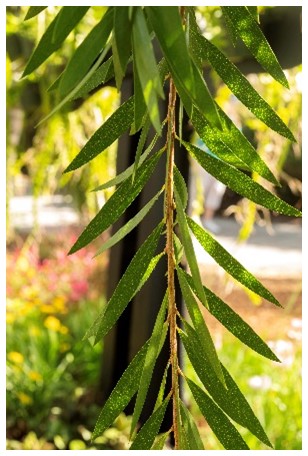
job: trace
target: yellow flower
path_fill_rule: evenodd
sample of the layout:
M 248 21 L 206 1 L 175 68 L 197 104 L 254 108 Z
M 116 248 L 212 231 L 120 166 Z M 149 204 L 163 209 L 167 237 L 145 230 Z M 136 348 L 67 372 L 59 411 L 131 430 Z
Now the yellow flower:
M 54 298 L 53 302 L 53 306 L 59 311 L 63 310 L 64 309 L 66 300 L 65 297 L 61 296 L 58 296 Z
M 62 325 L 59 319 L 53 316 L 48 316 L 44 321 L 44 326 L 48 329 L 52 330 L 53 331 L 60 331 Z
M 68 334 L 69 330 L 66 326 L 62 325 L 61 324 L 60 330 L 59 330 L 61 334 Z
M 33 401 L 31 397 L 26 394 L 22 392 L 18 392 L 20 393 L 17 393 L 17 396 L 20 401 L 23 405 L 28 405 L 32 403 Z
M 6 314 L 6 323 L 8 324 L 12 324 L 14 322 L 15 318 L 13 314 L 14 313 L 8 312 Z
M 48 304 L 42 304 L 40 307 L 41 312 L 46 313 L 53 313 L 54 311 L 54 309 L 52 305 Z
M 11 361 L 16 364 L 22 364 L 24 360 L 24 358 L 22 354 L 18 352 L 13 352 L 15 351 L 8 353 L 8 359 Z
M 35 371 L 32 371 L 32 370 L 28 373 L 28 377 L 32 380 L 34 381 L 38 381 L 42 380 L 42 377 L 40 373 Z

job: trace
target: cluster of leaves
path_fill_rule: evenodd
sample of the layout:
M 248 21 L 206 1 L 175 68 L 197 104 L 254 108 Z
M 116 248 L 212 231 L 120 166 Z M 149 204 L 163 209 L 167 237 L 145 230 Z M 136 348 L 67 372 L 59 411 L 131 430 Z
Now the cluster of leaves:
M 234 191 L 256 203 L 284 215 L 300 217 L 300 213 L 242 172 L 248 170 L 277 185 L 275 176 L 245 137 L 213 99 L 202 74 L 203 62 L 210 64 L 230 90 L 252 113 L 269 127 L 289 140 L 294 141 L 293 133 L 223 53 L 200 33 L 193 7 L 126 7 L 109 7 L 106 13 L 80 44 L 63 72 L 54 84 L 62 100 L 47 118 L 59 109 L 68 101 L 84 95 L 94 88 L 114 77 L 119 91 L 129 63 L 133 63 L 134 95 L 120 106 L 115 112 L 94 134 L 67 168 L 66 172 L 75 170 L 91 161 L 130 128 L 130 133 L 140 132 L 135 163 L 113 179 L 101 185 L 96 191 L 117 184 L 115 192 L 85 229 L 69 252 L 74 253 L 86 246 L 117 221 L 142 190 L 154 172 L 159 160 L 167 157 L 166 185 L 161 189 L 156 189 L 152 199 L 103 246 L 102 250 L 116 243 L 140 223 L 161 195 L 165 193 L 165 214 L 132 259 L 108 303 L 84 336 L 97 342 L 109 332 L 128 304 L 149 278 L 162 256 L 168 254 L 168 286 L 150 338 L 133 359 L 104 405 L 93 433 L 93 438 L 102 434 L 137 393 L 131 428 L 132 449 L 161 449 L 169 435 L 173 431 L 177 449 L 204 449 L 197 427 L 186 405 L 180 400 L 176 380 L 171 391 L 164 391 L 167 373 L 177 362 L 174 341 L 171 336 L 171 357 L 166 367 L 153 413 L 137 433 L 137 426 L 146 398 L 155 363 L 166 337 L 169 325 L 176 321 L 177 311 L 173 301 L 169 270 L 176 271 L 191 322 L 178 315 L 177 331 L 193 366 L 203 385 L 204 390 L 179 369 L 175 375 L 183 375 L 202 413 L 225 449 L 249 449 L 232 420 L 247 429 L 265 444 L 271 444 L 258 419 L 230 374 L 220 361 L 197 300 L 242 342 L 261 355 L 275 361 L 277 357 L 255 332 L 224 302 L 202 283 L 192 241 L 192 233 L 208 253 L 234 278 L 247 288 L 276 305 L 280 305 L 274 296 L 206 231 L 186 215 L 188 196 L 185 181 L 172 161 L 173 143 L 177 140 L 203 168 Z M 289 84 L 259 26 L 257 7 L 223 6 L 222 12 L 233 39 L 241 39 L 265 70 L 286 88 Z M 63 7 L 45 32 L 25 68 L 24 76 L 30 74 L 60 47 L 70 32 L 86 13 L 89 7 Z M 161 121 L 158 101 L 164 97 L 164 84 L 174 85 L 180 100 L 179 127 L 175 127 L 170 101 L 167 120 Z M 212 152 L 208 153 L 182 140 L 181 128 L 183 108 L 200 137 Z M 173 398 L 174 422 L 169 432 L 157 437 L 168 403 Z M 176 208 L 176 217 L 172 222 L 172 241 L 163 252 L 155 253 L 165 227 L 170 230 L 170 212 Z M 168 128 L 165 148 L 155 151 L 155 144 L 166 123 Z M 153 43 L 154 36 L 164 56 L 157 65 Z M 184 254 L 192 275 L 186 273 L 180 265 Z M 37 15 L 43 7 L 31 7 L 26 18 Z M 146 140 L 151 134 L 151 125 L 156 129 L 150 145 L 144 151 Z M 113 55 L 107 58 L 110 49 Z

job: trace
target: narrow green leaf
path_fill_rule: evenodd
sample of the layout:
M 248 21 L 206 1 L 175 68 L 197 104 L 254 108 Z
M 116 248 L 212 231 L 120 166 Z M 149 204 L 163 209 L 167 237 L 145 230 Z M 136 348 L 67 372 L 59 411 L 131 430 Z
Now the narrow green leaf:
M 85 14 L 89 8 L 89 6 L 78 7 L 74 6 L 75 7 L 64 6 L 59 12 L 55 18 L 51 23 L 43 35 L 40 41 L 31 56 L 22 75 L 22 78 L 31 73 L 36 69 L 52 54 L 58 49 L 60 48 L 61 44 Z M 56 27 L 59 28 L 55 41 L 53 38 L 54 32 Z M 62 28 L 57 27 L 59 20 Z
M 146 113 L 146 106 L 140 81 L 137 70 L 135 58 L 133 58 L 133 64 L 134 72 L 133 76 L 134 80 L 134 122 L 131 130 L 131 134 L 135 134 L 142 127 Z
M 95 257 L 110 248 L 116 244 L 135 228 L 143 219 L 153 206 L 163 191 L 162 189 L 140 210 L 137 214 L 122 227 L 102 245 L 96 253 Z
M 165 414 L 166 410 L 170 397 L 168 396 L 163 402 L 161 406 L 154 412 L 143 426 L 137 435 L 130 448 L 130 450 L 145 450 L 150 449 L 155 439 L 159 432 L 160 427 Z
M 178 237 L 175 233 L 173 233 L 174 241 L 174 252 L 175 256 L 176 264 L 180 263 L 184 254 L 184 249 L 182 244 Z
M 252 410 L 244 395 L 242 393 L 225 367 L 221 364 L 227 388 L 222 387 L 221 382 L 218 380 L 209 363 L 207 352 L 200 350 L 200 339 L 195 330 L 185 321 L 184 326 L 186 333 L 180 332 L 180 336 L 188 356 L 199 378 L 213 399 L 226 414 L 236 422 L 246 428 L 265 444 L 271 446 L 268 438 L 264 431 L 262 426 Z
M 119 414 L 128 404 L 138 389 L 139 381 L 148 347 L 150 342 L 148 340 L 143 347 L 139 351 L 126 369 L 101 410 L 100 414 L 95 426 L 92 436 L 92 441 L 96 438 L 103 434 L 103 433 L 114 421 Z
M 219 321 L 236 337 L 253 350 L 263 356 L 273 361 L 280 362 L 277 357 L 267 345 L 244 320 L 230 307 L 222 300 L 210 290 L 204 286 L 204 291 L 207 298 L 209 312 Z M 188 282 L 193 291 L 198 295 L 191 276 L 184 271 L 183 271 Z
M 164 371 L 164 372 L 161 383 L 154 408 L 154 412 L 157 408 L 159 408 L 163 401 L 164 396 L 165 392 L 166 381 L 167 379 L 168 370 L 170 366 L 170 360 L 169 360 Z M 168 330 L 168 324 L 167 326 L 166 324 L 165 329 L 166 335 L 167 333 L 166 327 Z
M 95 70 L 91 76 L 83 86 L 72 96 L 71 101 L 87 95 L 93 90 L 99 86 L 107 82 L 112 79 L 114 75 L 113 58 L 111 57 L 103 63 Z
M 177 273 L 181 289 L 183 296 L 185 302 L 191 319 L 194 327 L 199 337 L 202 348 L 207 354 L 208 359 L 216 375 L 223 385 L 226 386 L 224 377 L 215 347 L 213 340 L 206 324 L 202 313 L 196 300 L 186 280 L 185 275 L 181 268 L 177 267 Z
M 222 6 L 225 15 L 229 17 L 230 20 L 233 24 L 237 34 L 264 69 L 275 79 L 281 84 L 286 87 L 289 88 L 288 82 L 282 69 L 276 57 L 264 35 L 257 22 L 248 9 L 244 6 Z
M 206 308 L 208 306 L 202 283 L 199 269 L 193 246 L 192 240 L 190 236 L 186 218 L 179 193 L 177 187 L 175 187 L 175 197 L 177 216 L 181 236 L 181 240 L 184 248 L 185 253 L 192 275 L 195 285 L 198 290 L 198 295 Z
M 249 177 L 231 165 L 230 165 L 198 148 L 186 142 L 182 141 L 188 151 L 198 162 L 202 167 L 217 179 L 222 182 L 237 193 L 264 207 L 284 215 L 300 217 L 301 216 L 301 212 L 271 193 Z
M 148 279 L 149 274 L 147 271 L 155 252 L 162 229 L 162 223 L 160 223 L 142 245 L 134 256 L 122 277 L 121 278 L 114 292 L 107 305 L 98 316 L 86 334 L 84 338 L 89 338 L 95 335 L 95 344 L 108 333 L 120 316 L 128 304 L 137 293 L 141 282 L 142 282 L 145 275 Z
M 179 94 L 189 115 L 191 114 L 190 99 L 212 125 L 220 129 L 220 121 L 214 101 L 210 94 L 203 77 L 194 62 L 190 57 L 187 46 L 181 19 L 178 6 L 169 6 L 163 7 L 152 6 L 146 8 L 147 13 L 163 52 L 169 67 Z
M 218 439 L 226 450 L 249 450 L 249 448 L 237 430 L 226 416 L 221 410 L 202 389 L 197 386 L 194 382 L 187 378 L 187 382 L 195 400 L 201 412 L 206 419 L 208 424 L 211 428 Z
M 137 171 L 139 165 L 141 154 L 147 139 L 151 123 L 150 122 L 149 116 L 147 114 L 145 122 L 144 120 L 144 125 L 141 132 L 137 147 L 134 165 L 133 175 L 132 180 L 134 181 L 136 171 Z
M 134 99 L 132 96 L 118 108 L 106 121 L 94 134 L 67 168 L 66 167 L 65 173 L 77 169 L 90 161 L 107 148 L 125 132 L 133 122 L 133 113 Z
M 160 117 L 159 112 L 158 97 L 164 98 L 164 95 L 155 58 L 150 36 L 142 8 L 138 7 L 135 14 L 134 23 L 132 34 L 134 58 L 134 64 L 137 70 L 139 79 L 141 85 L 145 103 L 146 103 L 150 119 L 157 132 L 160 133 Z
M 179 193 L 181 200 L 184 211 L 186 209 L 188 201 L 188 193 L 185 181 L 182 175 L 177 167 L 175 165 L 174 170 L 174 179 L 175 185 Z
M 168 301 L 168 296 L 166 292 L 161 307 L 157 316 L 153 331 L 151 336 L 148 350 L 146 355 L 142 373 L 140 379 L 140 384 L 135 404 L 132 420 L 130 434 L 131 436 L 137 424 L 141 414 L 142 409 L 144 405 L 155 365 L 159 352 L 159 343 L 161 336 L 165 319 L 166 312 Z
M 182 421 L 186 436 L 187 436 L 189 446 L 188 450 L 204 450 L 204 447 L 197 427 L 191 414 L 185 405 L 181 400 L 180 403 L 180 408 Z
M 59 86 L 59 93 L 62 98 L 74 89 L 87 73 L 89 69 L 106 44 L 112 29 L 113 21 L 113 8 L 109 8 L 101 20 L 90 32 L 76 50 L 69 62 L 61 78 Z
M 162 434 L 157 437 L 155 442 L 154 443 L 151 448 L 151 450 L 163 450 L 165 443 L 170 433 L 170 431 L 169 431 Z
M 247 6 L 247 8 L 250 13 L 256 21 L 256 22 L 260 22 L 259 21 L 258 6 Z
M 131 39 L 132 21 L 129 14 L 129 6 L 119 6 L 114 8 L 114 32 L 112 46 L 113 55 L 115 72 L 115 77 L 116 81 L 117 89 L 120 90 L 122 83 L 123 78 L 125 74 L 127 65 L 130 57 L 131 51 Z
M 223 127 L 222 131 L 212 128 L 202 117 L 197 111 L 194 112 L 191 120 L 198 134 L 213 153 L 226 162 L 238 168 L 252 171 L 257 173 L 264 178 L 276 185 L 280 186 L 278 181 L 254 148 L 248 140 L 225 113 L 217 105 Z
M 268 290 L 243 266 L 214 239 L 211 234 L 202 227 L 198 225 L 195 221 L 188 217 L 188 225 L 203 248 L 222 268 L 243 285 L 260 296 L 281 307 L 279 302 L 272 294 L 269 290 Z
M 153 172 L 162 153 L 158 152 L 155 155 L 142 165 L 139 168 L 136 174 L 136 178 L 133 185 L 130 178 L 123 182 L 119 188 L 113 194 L 94 218 L 85 229 L 71 249 L 69 255 L 84 247 L 97 237 L 116 221 L 137 196 L 141 191 Z
M 191 39 L 195 41 L 195 46 L 198 46 L 200 54 L 204 60 L 209 61 L 213 68 L 238 99 L 258 118 L 273 130 L 284 136 L 292 141 L 296 141 L 292 133 L 276 113 L 251 85 L 248 81 L 237 68 L 217 47 L 204 37 L 195 29 L 193 29 Z M 251 18 L 257 28 L 259 28 L 257 23 Z
M 28 20 L 36 16 L 42 11 L 48 7 L 46 6 L 30 6 L 28 10 L 24 19 L 24 20 Z
M 147 269 L 142 278 L 136 290 L 135 294 L 137 294 L 138 293 L 149 278 L 156 267 L 161 258 L 165 255 L 165 252 L 160 252 L 162 253 L 158 254 L 152 258 Z

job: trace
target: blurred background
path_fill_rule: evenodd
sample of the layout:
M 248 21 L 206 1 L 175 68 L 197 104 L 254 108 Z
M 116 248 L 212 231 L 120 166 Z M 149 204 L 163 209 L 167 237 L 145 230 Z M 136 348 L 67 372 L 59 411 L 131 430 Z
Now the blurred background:
M 61 174 L 89 138 L 120 104 L 120 97 L 113 85 L 101 87 L 88 97 L 71 103 L 40 126 L 35 126 L 58 103 L 56 92 L 50 88 L 85 35 L 102 16 L 106 7 L 92 7 L 68 38 L 65 45 L 32 75 L 25 79 L 20 79 L 28 57 L 60 7 L 49 7 L 32 20 L 22 22 L 28 8 L 11 6 L 7 8 L 6 76 L 7 86 L 7 191 L 6 195 L 7 251 L 7 449 L 127 449 L 130 418 L 122 414 L 104 435 L 91 444 L 91 433 L 100 409 L 98 397 L 104 370 L 103 343 L 93 347 L 81 338 L 106 300 L 109 277 L 109 252 L 92 259 L 96 251 L 108 234 L 104 233 L 94 244 L 68 258 L 67 253 L 82 230 L 114 190 L 113 188 L 100 192 L 89 191 L 116 174 L 116 142 L 87 166 L 67 175 Z M 221 243 L 263 282 L 283 304 L 284 310 L 276 308 L 239 287 L 196 246 L 200 266 L 207 285 L 234 308 L 270 345 L 283 363 L 276 365 L 251 352 L 223 330 L 215 320 L 206 315 L 222 360 L 234 376 L 265 428 L 276 449 L 301 449 L 301 225 L 299 220 L 288 219 L 263 209 L 225 189 L 219 190 L 212 212 L 208 210 L 203 177 L 198 170 L 190 166 L 191 215 L 210 229 Z M 302 169 L 301 164 L 301 92 L 302 84 L 300 24 L 298 7 L 261 7 L 261 23 L 286 73 L 290 86 L 289 92 L 262 72 L 241 45 L 232 46 L 218 7 L 197 7 L 197 19 L 206 36 L 229 55 L 251 82 L 291 129 L 298 142 L 293 144 L 268 129 L 238 102 L 213 71 L 204 68 L 217 101 L 257 149 L 281 183 L 281 189 L 271 189 L 292 205 L 301 208 Z M 184 396 L 198 422 L 206 449 L 222 449 L 187 392 Z M 244 439 L 255 449 L 267 449 L 250 434 L 243 432 Z M 192 377 L 198 382 L 184 354 L 184 362 Z M 191 131 L 191 141 L 197 143 L 198 139 Z

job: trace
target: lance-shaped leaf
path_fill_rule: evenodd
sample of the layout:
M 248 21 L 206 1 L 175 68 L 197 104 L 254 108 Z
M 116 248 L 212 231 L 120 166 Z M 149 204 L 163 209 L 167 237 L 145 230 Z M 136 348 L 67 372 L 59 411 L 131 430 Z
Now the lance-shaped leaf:
M 254 17 L 251 14 L 247 7 L 243 6 L 223 6 L 222 9 L 225 15 L 229 17 L 230 21 L 232 22 L 237 34 L 265 70 L 275 79 L 281 84 L 286 87 L 289 88 L 288 82 L 280 65 L 276 57 Z
M 134 97 L 131 97 L 118 108 L 95 133 L 85 145 L 64 172 L 69 172 L 76 169 L 92 160 L 93 159 L 107 148 L 125 132 L 133 122 L 133 115 Z
M 166 383 L 167 379 L 168 370 L 170 366 L 170 360 L 169 360 L 164 371 L 164 372 L 159 390 L 154 408 L 154 412 L 157 408 L 159 408 L 163 401 L 164 396 L 165 392 Z M 167 334 L 166 328 L 168 328 L 168 324 L 167 326 L 165 322 L 166 327 L 165 325 L 164 329 Z
M 111 57 L 103 63 L 98 67 L 87 81 L 73 96 L 70 100 L 74 100 L 87 95 L 93 90 L 99 86 L 107 82 L 114 77 L 113 57 Z
M 267 345 L 244 320 L 230 307 L 221 299 L 210 290 L 204 286 L 204 290 L 207 298 L 209 312 L 225 327 L 236 337 L 246 345 L 261 355 L 273 361 L 280 362 L 277 357 Z M 192 277 L 184 271 L 183 271 L 188 283 L 195 293 L 198 295 Z
M 186 334 L 180 330 L 180 336 L 188 356 L 199 378 L 213 399 L 226 414 L 232 419 L 249 430 L 260 440 L 267 445 L 272 446 L 268 438 L 264 431 L 262 426 L 252 410 L 249 404 L 244 396 L 225 367 L 221 363 L 227 388 L 223 387 L 212 369 L 208 359 L 208 355 L 200 346 L 200 339 L 195 330 L 185 321 L 184 326 Z
M 180 399 L 180 411 L 182 420 L 182 424 L 186 435 L 189 447 L 188 450 L 204 450 L 204 447 L 197 427 L 191 414 L 183 402 Z
M 98 437 L 109 427 L 128 404 L 138 389 L 139 381 L 147 351 L 149 344 L 148 340 L 133 359 L 123 374 L 107 400 L 104 405 L 101 411 L 92 435 L 92 440 Z
M 31 73 L 36 69 L 53 53 L 60 48 L 61 44 L 85 14 L 89 8 L 89 6 L 76 7 L 64 6 L 59 12 L 55 18 L 51 23 L 43 35 L 37 46 L 33 52 L 27 64 L 22 76 L 23 77 Z M 54 40 L 54 33 L 59 20 L 61 27 L 57 27 L 58 31 Z
M 188 193 L 185 181 L 182 175 L 176 166 L 174 168 L 174 179 L 175 185 L 179 193 L 181 200 L 184 211 L 186 209 L 188 201 Z
M 134 164 L 133 177 L 133 182 L 134 180 L 136 171 L 139 165 L 141 155 L 148 136 L 151 123 L 150 120 L 149 116 L 147 115 L 142 129 L 138 143 Z
M 102 245 L 98 250 L 95 255 L 95 257 L 110 248 L 116 244 L 121 240 L 137 226 L 143 219 L 154 205 L 158 198 L 161 194 L 163 190 L 162 188 L 137 214 L 122 227 Z
M 278 301 L 269 290 L 268 290 L 243 266 L 217 241 L 213 238 L 211 234 L 195 222 L 195 221 L 188 217 L 188 222 L 189 226 L 196 238 L 204 249 L 222 268 L 243 285 L 260 296 L 281 307 L 280 303 Z
M 212 368 L 223 385 L 226 386 L 224 377 L 215 347 L 212 338 L 198 304 L 186 280 L 185 275 L 181 268 L 177 267 L 177 273 L 181 289 L 188 311 L 194 327 L 198 335 L 203 351 L 207 353 L 207 356 Z
M 128 304 L 138 291 L 141 283 L 144 283 L 143 277 L 149 278 L 148 268 L 150 267 L 152 273 L 153 269 L 151 263 L 162 229 L 162 223 L 160 223 L 142 245 L 134 256 L 122 277 L 121 278 L 113 294 L 106 306 L 96 319 L 93 324 L 87 332 L 84 338 L 95 337 L 95 344 L 109 332 Z
M 113 8 L 109 8 L 101 20 L 90 32 L 76 50 L 69 62 L 61 78 L 59 86 L 59 93 L 62 98 L 74 89 L 87 73 L 92 64 L 106 44 L 112 29 L 113 21 Z
M 170 397 L 168 396 L 163 402 L 161 406 L 154 412 L 143 426 L 139 432 L 131 445 L 130 450 L 145 450 L 150 449 L 155 439 L 159 432 L 160 427 L 163 420 Z
M 186 41 L 178 6 L 167 6 L 163 8 L 155 6 L 146 7 L 146 10 L 169 67 L 177 89 L 188 113 L 191 114 L 189 104 L 184 98 L 192 101 L 194 104 L 212 125 L 220 128 L 220 121 L 214 101 L 211 96 L 204 80 L 200 72 L 194 62 L 190 57 L 187 47 Z
M 122 83 L 123 78 L 125 74 L 127 65 L 130 57 L 131 51 L 131 39 L 132 21 L 129 16 L 129 6 L 119 6 L 114 8 L 114 18 L 113 39 L 112 46 L 115 74 L 116 83 L 118 90 L 120 90 Z
M 143 11 L 140 6 L 136 10 L 134 21 L 134 26 L 132 32 L 134 59 L 134 67 L 137 71 L 144 98 L 151 121 L 157 132 L 160 132 L 160 121 L 158 101 L 158 97 L 164 98 L 164 95 L 155 58 L 150 36 Z
M 191 38 L 195 43 L 195 47 L 199 49 L 199 53 L 203 60 L 209 61 L 213 68 L 238 99 L 258 118 L 273 130 L 284 136 L 292 141 L 295 141 L 293 134 L 270 106 L 258 93 L 232 62 L 213 44 L 199 33 L 196 27 L 192 27 Z M 252 17 L 251 18 L 257 28 L 259 27 Z M 218 114 L 221 115 L 221 110 Z
M 155 155 L 142 165 L 140 167 L 137 172 L 134 184 L 131 181 L 131 177 L 124 181 L 111 197 L 107 201 L 103 207 L 85 229 L 71 249 L 69 255 L 84 247 L 97 237 L 117 220 L 124 212 L 141 191 L 144 186 L 152 174 L 162 153 L 157 152 Z
M 283 215 L 301 217 L 301 212 L 271 193 L 249 177 L 231 165 L 230 165 L 198 148 L 186 142 L 182 141 L 188 151 L 198 162 L 201 166 L 218 180 L 222 182 L 232 190 L 258 204 Z
M 247 6 L 247 8 L 250 13 L 257 22 L 259 22 L 258 6 Z
M 181 237 L 182 244 L 184 248 L 185 253 L 192 275 L 195 285 L 198 290 L 198 294 L 204 306 L 207 307 L 207 302 L 202 283 L 199 269 L 192 241 L 190 235 L 185 213 L 184 211 L 179 193 L 175 186 L 175 197 L 177 216 Z
M 176 264 L 180 263 L 184 254 L 184 250 L 183 246 L 178 237 L 175 233 L 173 233 L 174 245 L 174 252 L 176 263 Z
M 36 16 L 42 11 L 48 7 L 46 6 L 30 6 L 28 10 L 24 19 L 24 20 L 28 20 Z
M 140 379 L 140 384 L 136 400 L 133 414 L 132 419 L 130 435 L 132 434 L 137 424 L 141 414 L 142 409 L 144 405 L 146 397 L 149 387 L 156 361 L 159 353 L 159 343 L 161 336 L 165 319 L 166 312 L 168 300 L 168 294 L 166 293 L 162 303 L 161 307 L 157 316 L 153 331 L 150 339 L 149 346 L 145 359 L 142 373 Z
M 146 111 L 146 106 L 140 81 L 136 67 L 136 62 L 133 58 L 134 75 L 133 73 L 134 85 L 134 121 L 131 130 L 131 134 L 133 134 L 140 130 L 143 124 Z
M 156 439 L 156 440 L 153 445 L 152 444 L 151 450 L 163 450 L 165 443 L 170 433 L 169 431 L 159 435 Z
M 207 394 L 190 379 L 186 378 L 187 382 L 195 400 L 201 412 L 206 419 L 208 424 L 211 428 L 218 439 L 226 450 L 249 450 L 248 446 L 232 423 L 216 404 L 212 400 Z

